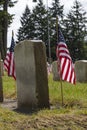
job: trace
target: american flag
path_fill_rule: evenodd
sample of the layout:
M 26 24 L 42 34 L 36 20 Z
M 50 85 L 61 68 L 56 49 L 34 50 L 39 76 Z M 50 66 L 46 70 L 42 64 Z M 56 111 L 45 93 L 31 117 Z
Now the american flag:
M 13 76 L 16 81 L 15 67 L 14 58 L 14 48 L 15 44 L 14 41 L 13 34 L 12 32 L 12 37 L 10 49 L 8 51 L 6 55 L 6 57 L 4 61 L 4 67 L 7 72 L 8 72 L 8 76 Z
M 74 84 L 75 84 L 76 80 L 75 71 L 74 70 L 74 66 L 71 58 L 70 55 L 69 51 L 65 42 L 65 40 L 62 33 L 60 29 L 60 27 L 58 27 L 58 42 L 56 51 L 58 63 L 59 63 L 59 71 L 60 77 L 61 79 L 71 83 Z

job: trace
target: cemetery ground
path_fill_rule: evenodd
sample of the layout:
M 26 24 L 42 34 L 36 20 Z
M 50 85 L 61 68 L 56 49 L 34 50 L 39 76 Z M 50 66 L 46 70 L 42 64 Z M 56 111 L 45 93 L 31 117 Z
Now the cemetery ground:
M 3 76 L 3 84 L 4 102 L 2 103 L 0 103 L 0 130 L 87 130 L 87 83 L 78 83 L 75 85 L 73 85 L 69 83 L 63 82 L 63 99 L 64 99 L 63 103 L 63 107 L 62 108 L 61 97 L 61 93 L 60 82 L 56 82 L 52 80 L 52 74 L 48 77 L 49 83 L 49 95 L 50 105 L 50 109 L 45 109 L 30 113 L 21 112 L 16 110 L 16 103 L 15 101 L 17 100 L 16 91 L 16 83 L 13 78 L 6 76 L 8 75 Z

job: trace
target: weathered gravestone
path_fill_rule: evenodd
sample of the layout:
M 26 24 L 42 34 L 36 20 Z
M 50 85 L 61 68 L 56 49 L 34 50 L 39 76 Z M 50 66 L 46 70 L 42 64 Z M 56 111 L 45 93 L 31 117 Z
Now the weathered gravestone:
M 4 76 L 4 72 L 3 65 L 3 60 L 1 60 L 1 76 Z
M 76 80 L 79 82 L 87 82 L 87 60 L 78 60 L 80 61 L 76 61 L 75 64 L 75 68 L 76 76 Z
M 18 108 L 26 109 L 31 110 L 29 109 L 45 108 L 49 108 L 49 100 L 48 83 L 47 75 L 46 58 L 45 47 L 43 42 L 41 41 L 32 41 L 27 40 L 20 42 L 15 48 L 15 65 L 16 69 L 17 85 L 17 92 L 18 104 Z
M 58 65 L 57 61 L 55 61 L 52 63 L 52 67 L 53 79 L 55 81 L 59 81 L 60 79 L 60 77 L 58 71 Z

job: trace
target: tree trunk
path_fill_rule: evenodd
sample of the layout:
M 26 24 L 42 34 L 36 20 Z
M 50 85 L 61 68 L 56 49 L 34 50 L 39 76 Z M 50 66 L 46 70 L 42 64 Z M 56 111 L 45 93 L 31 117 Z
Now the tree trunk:
M 2 30 L 0 25 L 0 53 L 2 58 L 0 59 L 3 59 L 4 55 L 3 43 L 2 34 Z
M 7 17 L 8 9 L 7 11 L 8 7 L 8 0 L 5 0 L 3 7 L 4 12 L 6 12 L 6 14 L 4 18 L 3 25 L 2 24 L 3 28 L 3 47 L 4 55 L 2 55 L 2 56 L 3 61 L 6 55 L 7 47 L 7 35 L 8 21 L 8 15 Z

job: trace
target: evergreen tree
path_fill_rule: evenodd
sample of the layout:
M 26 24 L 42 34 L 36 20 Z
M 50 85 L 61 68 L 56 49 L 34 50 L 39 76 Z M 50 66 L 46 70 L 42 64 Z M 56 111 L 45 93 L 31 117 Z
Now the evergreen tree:
M 48 15 L 47 17 L 47 11 L 44 5 L 43 4 L 42 0 L 39 0 L 37 5 L 33 10 L 33 16 L 35 24 L 35 39 L 39 39 L 42 40 L 45 44 L 46 45 L 46 49 L 47 57 L 49 56 L 48 51 L 48 45 L 47 47 L 48 43 L 48 17 L 47 19 Z
M 42 0 L 39 0 L 38 3 L 38 4 L 33 10 L 33 18 L 35 25 L 35 39 L 39 39 L 44 41 L 45 43 L 47 39 L 47 12 L 44 5 L 43 4 Z
M 81 3 L 76 0 L 75 0 L 74 4 L 72 8 L 68 14 L 67 15 L 66 19 L 64 21 L 64 31 L 66 40 L 70 50 L 71 55 L 74 61 L 78 59 L 83 59 L 84 57 L 84 39 L 87 34 L 86 25 L 87 20 L 86 16 L 86 12 L 82 9 L 82 7 Z
M 21 26 L 18 31 L 17 38 L 18 36 L 18 41 L 21 41 L 25 39 L 33 39 L 34 37 L 34 31 L 35 31 L 33 18 L 30 10 L 28 6 L 26 6 L 25 10 L 20 20 L 21 24 Z
M 21 26 L 18 31 L 18 36 L 17 34 L 18 38 L 18 41 L 26 39 L 31 39 L 42 40 L 45 44 L 46 46 L 48 38 L 47 31 L 47 12 L 44 5 L 43 4 L 42 0 L 39 0 L 37 5 L 33 8 L 32 12 L 31 13 L 28 7 L 26 7 L 24 14 L 23 12 L 23 17 L 22 15 L 20 22 L 21 20 Z
M 58 17 L 59 18 L 63 18 L 63 7 L 65 6 L 61 5 L 60 6 L 60 1 L 58 0 L 53 0 L 52 3 L 52 7 L 50 7 L 50 11 L 52 18 L 56 18 L 57 15 Z
M 55 51 L 56 53 L 56 48 L 58 39 L 56 38 L 58 38 L 57 35 L 57 30 L 58 32 L 57 27 L 58 22 L 60 25 L 61 25 L 63 18 L 64 14 L 63 13 L 63 8 L 64 6 L 60 4 L 60 1 L 58 0 L 53 0 L 52 3 L 52 5 L 49 9 L 49 13 L 50 19 L 49 17 L 50 23 L 50 28 L 51 32 L 50 35 L 51 49 L 51 54 L 53 59 L 56 59 L 56 55 Z M 58 21 L 57 20 L 58 18 Z
M 8 11 L 8 7 L 13 7 L 14 5 L 17 1 L 13 0 L 15 1 L 9 0 L 0 0 L 0 50 L 2 58 L 3 59 L 4 59 L 6 54 L 7 48 L 7 29 L 9 25 L 9 23 L 10 25 L 13 17 L 13 15 L 9 14 Z
M 23 40 L 28 38 L 28 39 L 32 38 L 33 39 L 41 40 L 45 43 L 46 47 L 47 57 L 49 57 L 49 49 L 48 45 L 49 47 L 48 30 L 48 23 L 49 25 L 49 37 L 51 42 L 52 58 L 55 59 L 56 55 L 55 51 L 56 43 L 57 35 L 55 34 L 56 32 L 56 19 L 55 22 L 52 20 L 52 16 L 53 17 L 57 18 L 54 15 L 56 11 L 57 10 L 57 11 L 61 10 L 60 13 L 57 14 L 61 17 L 64 15 L 62 15 L 63 9 L 62 11 L 63 6 L 60 6 L 59 2 L 57 1 L 56 0 L 57 4 L 57 8 L 53 8 L 54 4 L 53 4 L 52 8 L 54 9 L 48 8 L 48 11 L 45 7 L 42 1 L 43 0 L 38 0 L 38 2 L 37 4 L 33 9 L 31 13 L 29 9 L 26 10 L 25 8 L 25 11 L 20 21 L 21 21 L 21 27 L 19 28 L 18 35 L 18 41 Z M 50 11 L 53 10 L 52 12 Z M 59 3 L 59 7 L 58 5 Z

